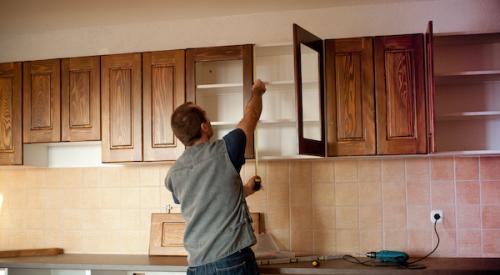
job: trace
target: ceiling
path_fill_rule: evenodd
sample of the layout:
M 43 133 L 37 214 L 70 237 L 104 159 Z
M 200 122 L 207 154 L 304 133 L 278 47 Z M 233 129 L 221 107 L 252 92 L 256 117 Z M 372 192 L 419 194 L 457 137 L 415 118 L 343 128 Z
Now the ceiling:
M 224 16 L 306 9 L 316 9 L 340 6 L 346 6 L 414 1 L 416 0 L 274 0 L 251 0 L 247 1 L 235 0 L 0 0 L 0 34 L 18 34 L 65 29 L 143 22 L 152 22 Z

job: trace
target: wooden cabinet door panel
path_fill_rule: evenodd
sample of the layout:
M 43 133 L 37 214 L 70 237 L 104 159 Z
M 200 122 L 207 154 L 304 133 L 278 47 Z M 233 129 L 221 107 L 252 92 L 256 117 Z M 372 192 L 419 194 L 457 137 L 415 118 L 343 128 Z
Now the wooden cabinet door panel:
M 426 152 L 426 128 L 424 75 L 423 34 L 380 37 L 375 37 L 375 70 L 377 125 L 377 154 L 413 154 Z
M 23 118 L 24 124 L 23 129 L 23 134 L 24 143 L 55 142 L 59 142 L 61 138 L 60 133 L 60 59 L 54 59 L 53 60 L 33 61 L 24 63 L 23 85 Z
M 141 85 L 141 54 L 137 53 L 135 54 L 124 54 L 107 56 L 103 56 L 101 60 L 101 79 L 102 107 L 102 162 L 115 162 L 138 161 L 142 161 L 142 152 Z
M 100 140 L 100 57 L 96 56 L 94 57 L 70 58 L 62 60 L 62 96 L 61 115 L 62 141 L 83 141 Z
M 6 63 L 4 64 L 0 64 L 0 165 L 5 165 L 22 164 L 23 160 L 22 156 L 22 103 L 21 98 L 22 92 L 21 88 L 22 86 L 21 79 L 22 72 L 21 63 Z
M 170 119 L 175 108 L 185 102 L 184 76 L 185 68 L 185 54 L 184 50 L 174 50 L 176 51 L 153 52 L 148 52 L 143 54 L 143 149 L 144 161 L 176 160 L 184 150 L 183 144 L 175 137 L 171 128 Z
M 367 155 L 376 155 L 375 128 L 373 54 L 373 45 L 372 38 L 354 38 L 350 39 L 326 40 L 326 64 L 327 110 L 328 156 Z

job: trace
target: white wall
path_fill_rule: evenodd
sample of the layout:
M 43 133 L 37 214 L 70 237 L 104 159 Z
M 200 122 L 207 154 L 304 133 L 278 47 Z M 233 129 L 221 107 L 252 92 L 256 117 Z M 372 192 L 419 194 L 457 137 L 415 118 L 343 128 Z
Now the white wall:
M 115 25 L 107 25 L 20 34 L 15 32 L 15 26 L 10 26 L 8 33 L 0 33 L 0 62 L 34 60 L 61 57 L 69 57 L 183 48 L 250 43 L 263 44 L 292 41 L 292 23 L 296 23 L 324 38 L 330 38 L 424 32 L 428 20 L 434 20 L 435 33 L 463 33 L 500 32 L 500 0 L 418 0 L 400 2 L 389 1 L 384 4 L 369 4 L 319 9 L 262 13 L 243 15 L 184 20 L 135 23 Z

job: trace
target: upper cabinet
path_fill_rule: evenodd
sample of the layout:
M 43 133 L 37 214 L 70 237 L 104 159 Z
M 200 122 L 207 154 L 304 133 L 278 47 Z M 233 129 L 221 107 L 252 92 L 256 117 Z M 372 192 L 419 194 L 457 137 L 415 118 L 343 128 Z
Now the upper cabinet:
M 432 106 L 426 109 L 426 77 L 423 34 L 404 35 L 337 39 L 327 40 L 325 44 L 325 72 L 327 121 L 326 121 L 328 137 L 326 149 L 328 156 L 415 154 L 428 152 L 427 141 L 433 139 L 431 127 L 427 128 L 427 112 L 433 112 Z M 319 71 L 321 84 L 321 40 L 294 24 L 294 41 L 295 51 L 300 48 L 301 54 L 296 53 L 296 78 L 298 106 L 299 136 L 305 128 L 306 120 L 301 114 L 306 108 L 322 113 L 322 94 L 318 97 L 304 92 L 305 87 L 303 63 L 303 52 L 314 50 L 319 58 L 318 70 L 306 70 L 315 74 Z M 316 132 L 315 142 L 304 141 L 299 137 L 299 146 L 308 144 L 302 148 L 314 148 L 317 153 L 325 149 L 319 138 L 323 130 Z M 304 107 L 306 100 L 314 100 L 315 106 Z M 430 44 L 428 58 L 432 59 L 432 44 Z M 300 40 L 311 41 L 309 46 Z
M 142 132 L 141 75 L 141 53 L 135 53 L 133 54 L 121 54 L 117 55 L 103 56 L 101 60 L 101 85 L 102 107 L 102 162 L 142 161 Z
M 377 154 L 407 154 L 426 153 L 426 133 L 425 80 L 423 42 L 423 34 L 375 37 L 375 59 L 374 63 L 375 71 L 375 95 L 377 119 Z
M 186 100 L 200 105 L 207 113 L 207 115 L 214 129 L 215 138 L 221 138 L 236 126 L 243 116 L 246 105 L 251 96 L 251 92 L 253 81 L 253 45 L 241 45 L 239 46 L 232 46 L 205 48 L 188 49 L 186 52 Z M 254 158 L 254 143 L 253 138 L 247 140 L 246 145 L 245 158 Z
M 61 135 L 60 126 L 60 59 L 24 62 L 23 73 L 23 143 L 59 142 Z
M 436 153 L 450 152 L 465 154 L 500 154 L 500 33 L 487 33 L 485 34 L 461 35 L 438 35 L 434 37 L 435 101 L 436 106 L 435 127 Z
M 62 141 L 92 141 L 101 139 L 100 94 L 100 56 L 93 57 L 69 58 L 62 60 L 62 85 L 61 108 L 61 117 Z
M 23 163 L 22 150 L 22 89 L 22 77 L 21 79 L 22 72 L 21 63 L 6 63 L 4 64 L 0 64 L 0 165 L 19 165 Z
M 184 146 L 174 135 L 171 127 L 170 120 L 172 114 L 176 107 L 185 102 L 185 81 L 184 77 L 185 73 L 185 54 L 184 50 L 172 50 L 174 51 L 152 52 L 143 53 L 143 96 L 142 100 L 143 104 L 143 161 L 174 160 L 184 151 Z

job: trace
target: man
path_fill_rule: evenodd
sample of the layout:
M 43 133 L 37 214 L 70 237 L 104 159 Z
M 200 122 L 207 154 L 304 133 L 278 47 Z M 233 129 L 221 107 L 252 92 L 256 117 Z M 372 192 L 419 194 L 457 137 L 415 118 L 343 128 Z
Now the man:
M 249 179 L 244 186 L 239 173 L 245 161 L 244 154 L 247 140 L 253 137 L 254 130 L 262 112 L 262 96 L 267 89 L 261 80 L 257 80 L 252 88 L 252 95 L 245 109 L 244 115 L 236 128 L 219 140 L 212 142 L 213 130 L 209 120 L 201 107 L 189 102 L 178 107 L 171 116 L 171 123 L 174 134 L 187 148 L 171 168 L 165 180 L 166 188 L 173 193 L 175 203 L 181 203 L 181 211 L 186 223 L 184 238 L 184 245 L 189 254 L 188 260 L 189 264 L 188 274 L 259 274 L 254 254 L 250 248 L 256 241 L 245 197 L 254 193 L 254 188 L 256 176 Z

